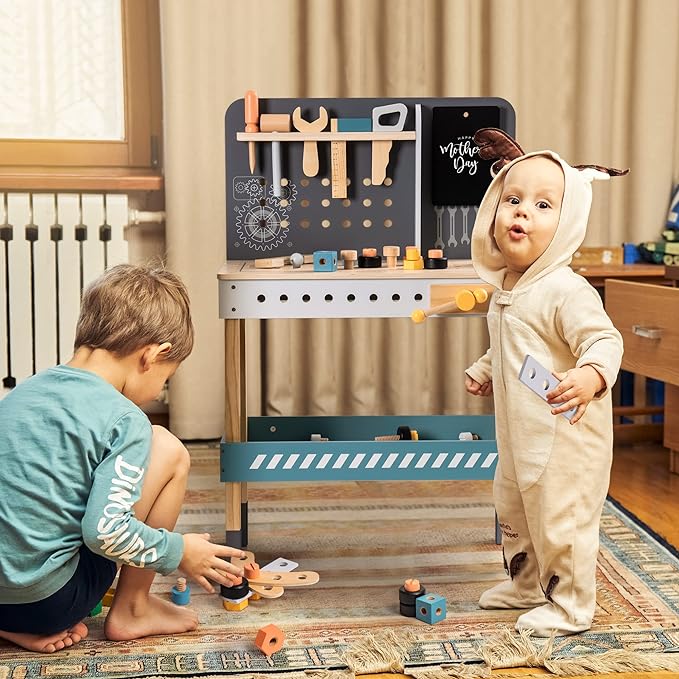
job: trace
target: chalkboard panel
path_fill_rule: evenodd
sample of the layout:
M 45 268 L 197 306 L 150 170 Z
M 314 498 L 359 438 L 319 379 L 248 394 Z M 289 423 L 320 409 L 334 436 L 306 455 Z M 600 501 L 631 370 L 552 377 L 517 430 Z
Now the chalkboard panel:
M 496 106 L 438 106 L 432 108 L 432 134 L 431 143 L 432 179 L 432 204 L 442 206 L 466 206 L 479 204 L 489 183 L 491 161 L 480 160 L 478 156 L 478 148 L 473 141 L 472 137 L 477 130 L 486 127 L 500 127 L 500 108 Z

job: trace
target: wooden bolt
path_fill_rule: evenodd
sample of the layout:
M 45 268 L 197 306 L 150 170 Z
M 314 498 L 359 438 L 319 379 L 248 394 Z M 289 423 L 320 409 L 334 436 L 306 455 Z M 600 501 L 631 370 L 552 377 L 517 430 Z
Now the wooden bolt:
M 420 583 L 418 579 L 406 579 L 404 583 L 404 589 L 409 592 L 416 592 L 420 590 Z
M 383 246 L 383 255 L 386 259 L 388 269 L 389 268 L 396 268 L 397 264 L 397 260 L 400 255 L 400 246 Z
M 244 575 L 247 580 L 255 580 L 260 574 L 260 566 L 255 562 L 244 565 Z
M 443 250 L 441 249 L 429 249 L 428 252 L 428 257 L 434 259 L 438 259 L 443 257 Z
M 377 249 L 375 248 L 363 248 L 362 251 L 362 255 L 365 257 L 373 257 L 377 256 Z
M 353 269 L 357 260 L 357 250 L 341 250 L 340 255 L 343 260 L 344 264 L 344 269 Z

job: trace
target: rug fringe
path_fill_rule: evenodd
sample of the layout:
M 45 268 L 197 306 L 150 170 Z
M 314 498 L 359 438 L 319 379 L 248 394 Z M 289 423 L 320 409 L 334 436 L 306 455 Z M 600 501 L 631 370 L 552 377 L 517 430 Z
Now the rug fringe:
M 397 631 L 389 627 L 376 633 L 369 633 L 347 648 L 340 656 L 354 674 L 404 673 L 405 660 L 415 638 L 412 632 L 401 630 Z
M 629 672 L 633 673 L 653 671 L 679 671 L 679 658 L 673 654 L 637 652 L 622 649 L 570 658 L 551 658 L 554 642 L 554 635 L 543 643 L 536 643 L 529 631 L 514 632 L 508 628 L 504 628 L 494 637 L 481 645 L 478 650 L 484 664 L 450 664 L 437 667 L 405 667 L 405 660 L 414 637 L 413 633 L 386 629 L 376 634 L 368 634 L 345 651 L 342 658 L 349 668 L 348 678 L 363 674 L 372 674 L 396 672 L 407 674 L 417 679 L 484 679 L 491 676 L 491 670 L 497 670 L 521 667 L 544 668 L 553 675 L 565 677 L 580 675 Z M 328 671 L 326 675 L 315 675 L 309 679 L 345 679 L 335 672 Z
M 408 667 L 407 674 L 415 679 L 485 679 L 491 676 L 491 669 L 484 665 L 460 664 L 452 666 L 448 665 L 439 667 L 416 668 Z
M 558 676 L 569 676 L 626 672 L 630 673 L 656 671 L 679 671 L 679 658 L 673 657 L 669 654 L 657 653 L 637 653 L 622 649 L 607 651 L 601 654 L 592 654 L 570 659 L 560 659 L 548 660 L 543 667 Z

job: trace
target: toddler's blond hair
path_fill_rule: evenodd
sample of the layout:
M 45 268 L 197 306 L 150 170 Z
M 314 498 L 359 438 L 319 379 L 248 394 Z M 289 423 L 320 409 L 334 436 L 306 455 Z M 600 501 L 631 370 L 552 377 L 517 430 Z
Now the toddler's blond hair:
M 80 314 L 76 329 L 75 348 L 84 347 L 105 349 L 120 357 L 124 357 L 147 345 L 169 342 L 173 345 L 165 358 L 180 363 L 191 353 L 194 339 L 194 330 L 191 318 L 188 293 L 180 278 L 166 269 L 122 264 L 111 268 L 90 284 L 83 293 Z

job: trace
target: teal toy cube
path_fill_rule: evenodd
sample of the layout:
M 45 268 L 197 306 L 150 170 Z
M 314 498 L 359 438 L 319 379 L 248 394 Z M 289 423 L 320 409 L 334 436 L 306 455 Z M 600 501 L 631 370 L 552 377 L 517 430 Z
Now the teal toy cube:
M 337 271 L 337 251 L 315 251 L 313 254 L 313 268 L 315 272 L 333 272 Z
M 416 618 L 429 624 L 435 624 L 445 619 L 447 614 L 446 603 L 446 599 L 439 595 L 431 593 L 423 595 L 417 598 L 415 604 Z

